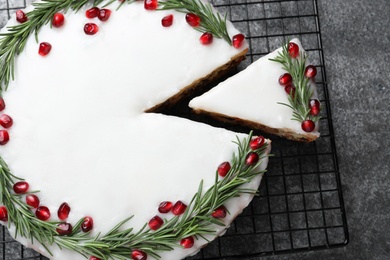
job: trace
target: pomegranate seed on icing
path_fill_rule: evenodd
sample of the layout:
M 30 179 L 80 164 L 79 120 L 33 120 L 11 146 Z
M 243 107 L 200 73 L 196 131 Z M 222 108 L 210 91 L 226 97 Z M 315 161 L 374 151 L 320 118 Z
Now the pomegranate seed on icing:
M 0 145 L 4 145 L 8 143 L 9 139 L 9 136 L 8 131 L 4 130 L 0 130 Z
M 173 203 L 169 201 L 164 201 L 159 204 L 158 211 L 161 213 L 166 213 L 170 212 L 173 206 Z
M 44 56 L 48 55 L 50 52 L 52 47 L 50 43 L 46 42 L 42 42 L 41 44 L 40 42 L 38 53 L 40 54 L 38 55 Z
M 140 250 L 133 250 L 131 254 L 131 258 L 134 260 L 147 260 L 147 254 L 144 252 Z
M 21 10 L 17 10 L 16 13 L 16 19 L 19 23 L 23 23 L 27 21 L 28 19 L 28 18 L 25 13 Z
M 314 116 L 315 116 L 319 115 L 320 111 L 320 104 L 319 100 L 315 99 L 311 99 L 309 102 L 310 114 Z
M 306 132 L 311 132 L 313 131 L 315 127 L 315 123 L 311 120 L 304 120 L 301 125 L 302 129 Z
M 158 0 L 144 0 L 144 8 L 147 10 L 153 10 L 157 9 L 158 5 Z
M 181 239 L 180 244 L 181 246 L 185 248 L 189 248 L 193 247 L 194 243 L 194 239 L 191 235 L 190 237 L 188 237 Z
M 8 222 L 8 212 L 5 206 L 0 206 L 0 221 L 6 222 L 7 220 Z
M 212 217 L 219 219 L 224 218 L 226 217 L 227 211 L 225 207 L 223 206 L 221 206 L 217 208 L 211 213 Z
M 23 181 L 18 181 L 20 182 L 16 182 L 13 186 L 13 189 L 16 194 L 23 194 L 27 192 L 29 188 L 29 184 L 27 182 Z
M 262 136 L 258 136 L 254 138 L 250 141 L 250 146 L 252 150 L 256 150 L 262 147 L 265 142 L 265 138 Z
M 96 18 L 99 14 L 100 9 L 97 7 L 93 7 L 89 9 L 87 9 L 85 14 L 87 18 L 92 19 L 92 18 Z
M 86 23 L 84 27 L 84 32 L 88 35 L 93 35 L 97 33 L 99 29 L 99 27 L 94 23 Z
M 69 205 L 65 202 L 61 204 L 59 208 L 57 213 L 58 217 L 60 220 L 64 220 L 68 218 L 71 208 L 70 209 Z
M 1 96 L 0 98 L 0 111 L 4 110 L 6 106 L 3 98 Z
M 92 256 L 88 259 L 91 260 L 101 260 L 101 259 L 95 256 Z
M 299 47 L 296 43 L 290 42 L 288 45 L 288 51 L 291 58 L 295 58 L 299 56 Z
M 234 35 L 232 39 L 232 43 L 233 47 L 237 48 L 237 49 L 241 47 L 243 45 L 245 38 L 246 37 L 242 34 L 236 34 L 238 35 Z
M 102 9 L 99 11 L 98 18 L 99 20 L 103 21 L 107 21 L 109 18 L 112 12 L 110 9 Z
M 61 236 L 69 235 L 71 234 L 73 229 L 71 224 L 65 222 L 57 224 L 58 228 L 56 228 L 57 233 Z
M 61 13 L 55 13 L 53 16 L 52 21 L 52 25 L 57 28 L 58 28 L 64 25 L 65 19 L 64 15 Z
M 313 78 L 317 75 L 317 71 L 316 67 L 312 65 L 308 65 L 306 68 L 304 73 L 305 77 L 309 78 Z
M 168 15 L 162 18 L 161 22 L 163 27 L 170 27 L 173 23 L 173 15 L 171 14 L 169 15 Z
M 187 204 L 186 206 L 183 202 L 179 201 L 178 201 L 173 205 L 172 212 L 175 215 L 180 215 L 184 213 L 187 207 Z
M 164 222 L 160 217 L 156 215 L 157 216 L 155 216 L 150 220 L 148 224 L 150 228 L 150 229 L 155 230 L 159 229 L 163 224 Z
M 221 163 L 218 167 L 217 171 L 219 175 L 219 176 L 224 177 L 225 177 L 231 168 L 231 167 L 230 163 L 226 161 L 226 162 Z
M 286 93 L 290 95 L 294 98 L 295 96 L 295 90 L 296 90 L 294 86 L 290 85 L 286 85 L 284 89 Z
M 93 221 L 92 217 L 86 216 L 83 221 L 81 225 L 81 230 L 84 232 L 88 232 L 93 229 Z
M 201 22 L 201 20 L 199 16 L 193 13 L 190 13 L 186 14 L 186 21 L 190 26 L 195 27 L 199 26 Z
M 253 166 L 253 165 L 257 164 L 257 163 L 259 160 L 259 155 L 255 152 L 249 152 L 245 160 L 245 164 L 249 166 Z
M 38 219 L 44 221 L 49 219 L 51 215 L 50 210 L 45 206 L 39 206 L 36 210 L 35 214 Z
M 279 78 L 279 84 L 283 86 L 286 86 L 292 84 L 292 76 L 288 73 L 286 73 L 282 75 Z
M 12 118 L 9 116 L 5 114 L 4 114 L 0 116 L 0 125 L 4 127 L 4 128 L 8 128 L 12 126 L 13 122 Z
M 208 45 L 212 43 L 213 41 L 213 35 L 211 33 L 207 32 L 206 32 L 202 34 L 200 38 L 200 40 L 201 44 L 206 45 Z
M 39 198 L 36 195 L 32 194 L 28 194 L 26 197 L 26 204 L 34 208 L 37 208 L 39 206 L 40 202 Z

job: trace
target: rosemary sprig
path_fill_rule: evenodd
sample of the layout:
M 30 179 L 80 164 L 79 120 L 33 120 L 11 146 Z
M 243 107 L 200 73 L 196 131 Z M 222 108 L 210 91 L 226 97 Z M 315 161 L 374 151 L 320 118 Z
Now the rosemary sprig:
M 227 14 L 222 18 L 220 14 L 213 11 L 211 4 L 202 2 L 201 0 L 168 0 L 164 1 L 159 1 L 159 10 L 168 10 L 173 9 L 180 12 L 187 13 L 193 13 L 199 16 L 201 20 L 200 26 L 193 28 L 201 32 L 207 32 L 212 33 L 214 37 L 224 39 L 227 43 L 231 45 L 231 40 L 228 33 L 226 24 Z
M 80 231 L 81 219 L 73 228 L 73 233 L 68 236 L 59 236 L 56 230 L 58 222 L 50 222 L 42 221 L 36 218 L 27 204 L 22 201 L 22 197 L 12 192 L 14 180 L 21 180 L 11 173 L 4 160 L 0 157 L 0 200 L 6 207 L 8 211 L 9 225 L 13 224 L 16 229 L 15 236 L 21 235 L 31 240 L 36 240 L 44 246 L 51 255 L 48 246 L 53 245 L 72 250 L 87 257 L 93 255 L 102 259 L 130 259 L 133 249 L 141 250 L 158 259 L 159 252 L 172 250 L 176 247 L 180 247 L 178 242 L 183 238 L 190 236 L 201 237 L 208 234 L 215 234 L 215 225 L 225 226 L 224 222 L 211 216 L 212 212 L 228 200 L 246 193 L 257 194 L 256 190 L 242 188 L 242 185 L 251 182 L 253 178 L 264 172 L 255 170 L 261 163 L 251 166 L 245 165 L 245 159 L 250 150 L 249 143 L 252 136 L 252 132 L 248 138 L 241 141 L 237 138 L 238 154 L 233 155 L 230 172 L 223 178 L 219 180 L 217 171 L 214 186 L 203 192 L 203 181 L 201 181 L 197 192 L 192 199 L 183 215 L 174 217 L 165 221 L 162 227 L 155 231 L 148 229 L 146 224 L 140 231 L 134 232 L 133 228 L 123 229 L 124 224 L 130 221 L 132 216 L 119 223 L 106 234 L 93 237 Z M 255 151 L 261 159 L 267 156 L 265 152 L 267 143 Z

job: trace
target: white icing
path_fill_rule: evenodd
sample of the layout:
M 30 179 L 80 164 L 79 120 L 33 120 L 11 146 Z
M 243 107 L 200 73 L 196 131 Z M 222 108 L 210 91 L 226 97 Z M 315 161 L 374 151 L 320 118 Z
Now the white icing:
M 191 108 L 198 109 L 244 119 L 263 124 L 273 128 L 282 129 L 290 129 L 297 133 L 305 134 L 301 127 L 301 123 L 295 120 L 291 120 L 292 116 L 292 109 L 279 103 L 289 104 L 288 97 L 283 87 L 279 85 L 278 78 L 286 72 L 279 63 L 269 60 L 275 58 L 282 49 L 280 48 L 273 52 L 259 59 L 250 65 L 244 70 L 233 76 L 201 96 L 194 98 L 189 104 Z M 313 98 L 318 98 L 315 85 L 312 81 L 310 85 L 313 92 Z M 302 46 L 298 39 L 294 39 L 293 42 L 297 43 L 301 51 L 305 52 Z M 310 134 L 319 135 L 317 121 L 315 131 Z
M 10 167 L 11 172 L 29 182 L 31 190 L 40 190 L 41 205 L 48 206 L 52 214 L 51 220 L 57 220 L 57 209 L 62 202 L 67 202 L 72 209 L 67 222 L 75 223 L 84 216 L 92 216 L 95 224 L 93 234 L 106 232 L 119 222 L 130 216 L 135 216 L 128 224 L 138 230 L 156 214 L 159 203 L 164 200 L 189 202 L 203 179 L 205 190 L 214 184 L 216 167 L 222 162 L 230 160 L 237 147 L 232 141 L 246 136 L 183 119 L 159 114 L 144 114 L 144 110 L 162 102 L 196 80 L 205 76 L 218 67 L 228 62 L 230 58 L 247 48 L 247 43 L 240 49 L 233 48 L 223 40 L 217 39 L 209 46 L 204 46 L 199 43 L 201 33 L 190 27 L 185 21 L 184 14 L 172 11 L 146 11 L 141 1 L 114 10 L 108 22 L 87 19 L 84 14 L 89 6 L 82 8 L 78 13 L 68 12 L 63 28 L 43 27 L 39 33 L 39 41 L 51 42 L 53 49 L 47 57 L 38 56 L 38 43 L 30 36 L 24 51 L 16 58 L 15 79 L 3 95 L 7 105 L 4 112 L 13 118 L 14 124 L 9 130 L 10 142 L 1 148 L 0 154 Z M 226 218 L 227 225 L 253 198 L 246 195 L 228 202 L 227 206 L 232 215 Z M 163 259 L 179 259 L 196 252 L 205 241 L 200 239 L 192 249 L 177 249 L 173 252 L 162 254 Z M 85 259 L 80 255 L 51 245 L 52 259 Z M 84 34 L 83 27 L 86 22 L 94 22 L 100 27 L 97 35 L 89 36 Z M 18 236 L 19 241 L 50 257 L 43 247 Z M 174 24 L 168 28 L 161 27 L 161 18 L 174 13 Z M 261 179 L 261 174 L 247 186 L 256 190 Z M 239 33 L 228 21 L 229 35 Z M 260 169 L 265 169 L 268 159 L 264 158 Z M 218 227 L 217 233 L 223 232 L 224 228 Z M 14 15 L 8 25 L 14 24 Z M 117 3 L 109 6 L 113 11 Z M 12 225 L 9 231 L 15 232 Z

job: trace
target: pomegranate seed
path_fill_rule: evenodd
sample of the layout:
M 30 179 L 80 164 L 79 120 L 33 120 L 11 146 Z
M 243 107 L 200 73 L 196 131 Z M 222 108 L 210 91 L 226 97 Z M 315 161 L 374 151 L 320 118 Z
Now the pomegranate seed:
M 8 212 L 5 206 L 0 206 L 0 221 L 6 222 L 7 220 L 8 222 Z
M 313 78 L 317 75 L 317 71 L 316 67 L 312 65 L 308 65 L 306 68 L 304 73 L 305 77 L 309 78 Z
M 259 155 L 255 152 L 249 152 L 245 160 L 245 164 L 249 166 L 252 166 L 256 164 L 259 160 Z
M 70 209 L 69 205 L 65 202 L 61 204 L 58 210 L 57 214 L 59 219 L 64 220 L 68 218 L 71 208 Z
M 147 10 L 153 10 L 157 9 L 158 5 L 158 0 L 144 0 L 144 8 Z
M 44 56 L 48 55 L 50 52 L 52 47 L 50 43 L 46 42 L 42 42 L 41 44 L 40 42 L 38 53 L 40 54 L 38 55 Z
M 173 203 L 169 201 L 164 201 L 159 204 L 158 211 L 161 213 L 166 213 L 170 212 L 173 206 Z
M 320 111 L 320 104 L 319 100 L 315 99 L 311 99 L 309 102 L 310 112 L 311 115 L 315 116 L 319 115 Z
M 52 25 L 57 28 L 62 27 L 64 25 L 65 19 L 64 15 L 61 13 L 55 13 L 52 19 Z
M 157 216 L 155 216 L 150 220 L 148 224 L 150 228 L 150 229 L 155 230 L 159 229 L 163 224 L 164 222 L 160 217 L 156 215 Z
M 88 217 L 85 217 L 81 225 L 81 230 L 84 232 L 88 232 L 93 229 L 93 221 L 92 217 L 86 216 Z
M 4 145 L 8 143 L 9 139 L 9 136 L 8 131 L 4 130 L 0 130 L 0 145 Z
M 172 212 L 175 215 L 180 215 L 184 213 L 187 207 L 187 204 L 186 206 L 183 202 L 179 201 L 178 201 L 173 205 Z
M 92 18 L 96 18 L 99 14 L 100 9 L 97 7 L 93 7 L 91 8 L 85 11 L 87 12 L 85 13 L 87 18 L 92 19 Z
M 262 147 L 265 142 L 265 138 L 262 136 L 258 136 L 254 138 L 250 141 L 250 146 L 252 150 L 256 150 Z
M 199 16 L 193 13 L 190 13 L 186 14 L 186 21 L 190 26 L 194 27 L 198 27 L 200 24 L 201 20 Z
M 91 260 L 101 260 L 101 259 L 95 256 L 92 256 L 88 259 Z
M 212 217 L 219 219 L 224 218 L 226 217 L 227 211 L 225 207 L 223 206 L 221 206 L 217 208 L 211 213 Z
M 133 250 L 131 254 L 131 258 L 134 260 L 147 260 L 147 254 L 144 252 L 140 250 Z
M 6 106 L 3 98 L 1 96 L 0 99 L 0 111 L 3 111 L 4 110 Z
M 86 23 L 84 27 L 84 32 L 88 35 L 93 35 L 97 33 L 99 29 L 99 27 L 94 23 Z
M 40 202 L 39 198 L 36 195 L 32 194 L 28 194 L 26 197 L 26 201 L 27 205 L 32 206 L 30 207 L 37 208 L 39 206 Z
M 180 244 L 181 246 L 185 248 L 189 248 L 193 247 L 194 243 L 194 239 L 191 235 L 190 237 L 188 237 L 181 239 Z
M 283 86 L 286 86 L 292 84 L 292 76 L 288 73 L 286 73 L 282 75 L 279 78 L 279 84 Z
M 234 35 L 232 39 L 232 43 L 233 47 L 237 48 L 237 49 L 241 47 L 243 45 L 245 38 L 246 37 L 242 34 L 236 34 L 238 35 Z
M 0 116 L 0 125 L 4 127 L 4 128 L 8 128 L 12 126 L 13 122 L 12 118 L 9 116 L 5 114 L 4 114 Z
M 299 47 L 296 43 L 290 42 L 288 45 L 288 51 L 291 58 L 295 58 L 298 57 L 299 53 Z
M 218 173 L 221 177 L 225 177 L 230 170 L 231 168 L 231 166 L 229 162 L 224 162 L 222 163 L 218 166 L 217 173 L 218 171 Z
M 57 233 L 61 236 L 69 235 L 71 234 L 73 229 L 71 224 L 65 222 L 57 224 L 58 228 L 56 228 Z
M 173 15 L 171 14 L 169 15 L 168 15 L 162 18 L 161 22 L 163 27 L 170 27 L 173 23 Z
M 292 96 L 292 98 L 295 98 L 295 90 L 296 90 L 294 86 L 290 85 L 286 85 L 284 89 L 286 93 Z
M 302 129 L 306 132 L 311 132 L 313 131 L 315 127 L 315 123 L 311 120 L 304 120 L 301 125 Z
M 17 10 L 16 13 L 16 19 L 19 23 L 23 23 L 27 21 L 28 19 L 28 18 L 25 13 L 21 10 Z
M 107 21 L 109 18 L 112 12 L 111 10 L 107 9 L 102 9 L 99 11 L 98 18 L 99 20 L 103 21 Z
M 50 210 L 45 206 L 39 206 L 36 210 L 35 214 L 38 219 L 44 221 L 49 219 L 51 215 Z
M 201 44 L 206 45 L 208 45 L 212 43 L 213 41 L 213 35 L 210 33 L 206 32 L 202 34 L 200 38 L 200 40 Z
M 27 192 L 29 188 L 29 184 L 28 183 L 24 181 L 19 181 L 21 182 L 18 182 L 13 185 L 13 189 L 16 194 L 23 194 Z

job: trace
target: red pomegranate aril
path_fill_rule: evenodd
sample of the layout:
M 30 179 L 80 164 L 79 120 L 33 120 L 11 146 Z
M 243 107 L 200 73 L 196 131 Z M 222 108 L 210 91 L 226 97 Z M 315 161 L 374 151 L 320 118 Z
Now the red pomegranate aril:
M 309 102 L 310 114 L 314 116 L 318 116 L 320 112 L 320 104 L 319 100 L 315 99 L 311 99 Z
M 170 27 L 173 23 L 173 15 L 171 14 L 169 15 L 168 15 L 162 18 L 161 22 L 163 27 Z
M 84 32 L 88 35 L 93 35 L 97 33 L 99 29 L 99 27 L 94 23 L 86 23 L 84 27 Z
M 189 248 L 193 247 L 194 243 L 194 239 L 191 235 L 190 237 L 188 237 L 181 239 L 180 244 L 183 247 L 188 249 Z
M 250 141 L 250 147 L 252 150 L 256 150 L 262 147 L 265 142 L 265 138 L 262 136 L 258 136 L 254 138 Z
M 164 222 L 160 217 L 156 215 L 157 216 L 155 216 L 149 221 L 148 226 L 149 226 L 151 230 L 156 230 L 160 228 L 163 224 Z
M 89 9 L 88 9 L 85 14 L 86 14 L 86 17 L 90 19 L 96 18 L 99 14 L 100 9 L 97 7 L 93 7 Z
M 8 222 L 8 212 L 5 206 L 0 206 L 0 221 L 6 222 L 7 220 Z
M 28 19 L 27 15 L 21 10 L 17 10 L 16 13 L 16 19 L 19 23 L 23 23 L 27 21 Z
M 246 156 L 245 163 L 246 165 L 251 166 L 255 165 L 259 160 L 259 155 L 255 152 L 251 152 Z
M 57 213 L 58 217 L 60 220 L 64 220 L 68 218 L 71 208 L 70 207 L 66 202 L 65 202 L 61 204 L 59 208 Z
M 294 99 L 295 95 L 295 90 L 296 90 L 294 86 L 290 85 L 286 85 L 284 89 L 287 94 L 292 96 Z
M 95 256 L 92 256 L 88 259 L 91 260 L 100 260 L 102 259 Z
M 304 73 L 305 77 L 309 78 L 313 78 L 317 75 L 317 71 L 316 67 L 312 65 L 308 65 L 306 68 Z
M 310 120 L 304 120 L 301 125 L 302 129 L 306 132 L 311 132 L 313 131 L 315 127 L 315 123 L 313 121 L 309 119 Z
M 86 216 L 83 221 L 81 225 L 81 230 L 86 233 L 87 232 L 91 231 L 93 228 L 93 221 L 92 217 Z
M 35 195 L 33 194 L 30 194 L 26 195 L 26 204 L 34 208 L 37 208 L 39 206 L 40 202 L 39 198 Z
M 133 250 L 131 254 L 131 258 L 134 260 L 147 260 L 147 254 L 144 252 L 140 250 Z
M 219 219 L 224 218 L 226 217 L 227 211 L 225 207 L 223 206 L 221 206 L 217 208 L 211 213 L 212 217 Z
M 211 33 L 207 32 L 206 32 L 202 34 L 200 38 L 200 40 L 201 44 L 206 45 L 210 45 L 213 41 L 213 35 Z
M 45 56 L 49 54 L 52 48 L 51 44 L 47 42 L 43 42 L 41 43 L 40 43 L 38 52 L 40 56 Z
M 232 43 L 233 47 L 238 49 L 242 47 L 243 43 L 244 43 L 245 37 L 243 34 L 236 34 L 238 35 L 234 35 L 232 39 Z
M 279 84 L 283 86 L 286 86 L 292 84 L 292 76 L 288 73 L 286 73 L 282 75 L 279 78 Z
M 193 13 L 189 13 L 187 14 L 186 15 L 186 21 L 190 26 L 194 27 L 198 27 L 200 25 L 201 21 L 200 17 L 197 15 Z
M 9 134 L 7 130 L 0 130 L 0 145 L 4 145 L 8 143 L 9 139 Z
M 231 168 L 231 167 L 230 163 L 226 161 L 226 162 L 221 163 L 218 167 L 217 171 L 219 175 L 219 176 L 224 177 L 227 175 Z
M 297 58 L 299 55 L 299 47 L 296 43 L 290 42 L 288 45 L 288 51 L 291 58 Z
M 156 10 L 158 6 L 158 0 L 144 0 L 144 8 L 147 10 Z
M 158 211 L 161 213 L 166 213 L 170 212 L 173 206 L 173 203 L 169 201 L 164 201 L 159 204 Z
M 39 206 L 36 210 L 35 214 L 38 219 L 44 221 L 49 219 L 51 215 L 50 210 L 45 206 Z
M 102 9 L 99 11 L 98 18 L 99 20 L 103 21 L 107 21 L 109 18 L 112 12 L 110 9 Z
M 52 21 L 52 25 L 57 28 L 62 27 L 64 25 L 65 19 L 64 15 L 61 13 L 55 13 L 53 16 Z
M 1 97 L 0 98 L 0 111 L 3 111 L 5 108 L 6 107 L 4 99 Z
M 4 114 L 0 116 L 0 125 L 4 127 L 5 128 L 10 128 L 12 126 L 13 122 L 12 118 L 9 116 L 5 114 Z
M 187 207 L 187 204 L 186 206 L 183 202 L 179 201 L 178 201 L 173 205 L 172 209 L 172 213 L 175 215 L 180 215 L 184 213 Z
M 65 223 L 60 223 L 56 226 L 58 226 L 58 228 L 56 228 L 57 233 L 61 236 L 71 235 L 69 234 L 71 234 L 73 229 L 71 224 L 64 222 Z
M 27 192 L 29 188 L 29 184 L 27 182 L 23 181 L 18 181 L 20 182 L 16 182 L 13 186 L 13 189 L 16 194 L 23 194 Z

